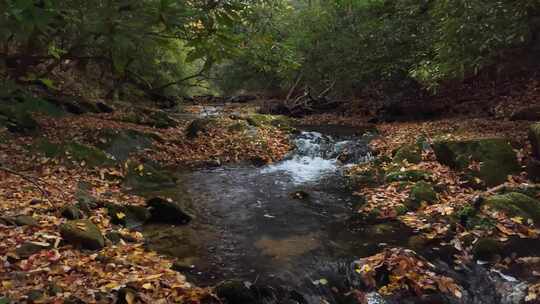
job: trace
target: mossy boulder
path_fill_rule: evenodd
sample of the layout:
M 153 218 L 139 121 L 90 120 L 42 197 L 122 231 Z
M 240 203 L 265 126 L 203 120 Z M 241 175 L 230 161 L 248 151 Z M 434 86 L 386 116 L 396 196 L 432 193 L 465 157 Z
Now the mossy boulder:
M 495 256 L 502 253 L 503 248 L 502 244 L 493 239 L 487 238 L 481 238 L 474 244 L 472 250 L 474 258 L 481 260 L 488 261 L 492 260 Z
M 534 123 L 536 124 L 532 124 L 529 128 L 528 136 L 530 143 L 531 141 L 532 149 L 532 153 L 535 159 L 540 159 L 540 123 Z
M 423 180 L 428 182 L 431 178 L 431 174 L 428 172 L 420 170 L 408 170 L 404 171 L 398 170 L 400 171 L 393 171 L 386 174 L 385 179 L 388 182 L 403 182 L 401 181 L 408 182 L 417 182 Z
M 153 141 L 158 139 L 159 136 L 150 133 L 146 133 L 128 129 L 126 130 L 121 130 L 108 129 L 101 131 L 99 136 L 100 138 L 98 145 L 96 146 L 115 158 L 114 159 L 122 162 L 128 159 L 129 155 L 152 147 Z
M 473 174 L 481 179 L 487 186 L 494 186 L 502 183 L 506 181 L 508 175 L 519 172 L 520 168 L 515 152 L 507 139 L 497 138 L 491 139 L 483 139 L 463 141 L 439 141 L 433 144 L 434 151 L 439 162 L 456 170 L 466 170 L 473 160 L 480 163 L 480 169 Z
M 33 217 L 28 215 L 21 215 L 13 218 L 14 223 L 18 226 L 32 226 L 36 227 L 40 225 L 39 224 L 37 220 Z
M 124 179 L 123 186 L 137 190 L 147 190 L 168 187 L 172 187 L 176 185 L 176 177 L 170 172 L 154 164 L 148 163 L 142 163 L 128 162 Z
M 114 160 L 107 154 L 103 151 L 95 147 L 73 142 L 59 143 L 61 144 L 53 143 L 45 139 L 40 139 L 33 144 L 33 149 L 47 157 L 53 158 L 56 157 L 61 158 L 67 161 L 73 161 L 79 164 L 84 164 L 91 167 L 106 166 L 111 166 L 115 164 Z
M 192 139 L 196 138 L 199 134 L 203 134 L 207 133 L 213 129 L 219 127 L 220 125 L 219 120 L 215 118 L 200 118 L 193 120 L 188 126 L 185 131 L 186 137 L 190 139 Z
M 406 145 L 398 149 L 395 153 L 393 158 L 393 162 L 400 163 L 404 161 L 406 161 L 409 163 L 413 164 L 417 164 L 421 162 L 422 160 L 422 150 L 420 145 L 414 144 L 416 145 Z
M 84 216 L 83 212 L 78 208 L 74 205 L 69 205 L 62 208 L 61 213 L 62 217 L 63 217 L 70 220 L 75 220 L 83 218 Z
M 146 208 L 142 206 L 128 205 L 109 204 L 106 206 L 110 218 L 113 224 L 121 225 L 130 228 L 134 228 L 142 225 L 148 221 L 151 216 L 150 211 Z
M 251 125 L 257 127 L 269 126 L 273 126 L 285 131 L 291 131 L 295 129 L 292 126 L 292 119 L 286 116 L 280 115 L 252 114 L 245 119 Z
M 26 134 L 31 133 L 39 129 L 39 126 L 36 120 L 33 119 L 32 115 L 28 112 L 18 110 L 12 107 L 9 107 L 5 105 L 0 105 L 0 126 L 6 127 L 10 132 L 15 133 L 19 133 Z
M 420 181 L 415 184 L 411 189 L 410 195 L 408 200 L 407 205 L 410 209 L 416 209 L 420 206 L 422 202 L 431 203 L 435 202 L 437 199 L 437 194 L 434 189 L 432 185 L 426 182 Z
M 103 236 L 101 232 L 97 226 L 88 220 L 73 220 L 65 223 L 60 226 L 60 233 L 62 237 L 66 242 L 75 246 L 81 247 L 85 249 L 98 250 L 104 247 L 105 241 Z
M 50 245 L 46 243 L 32 242 L 27 241 L 22 244 L 16 248 L 15 253 L 21 258 L 27 258 L 34 254 L 38 253 L 42 250 L 47 249 L 51 247 Z
M 532 219 L 538 226 L 540 223 L 540 201 L 539 201 L 524 194 L 516 192 L 512 192 L 510 193 L 495 195 L 487 198 L 485 203 L 492 208 L 502 211 L 509 216 L 517 216 L 522 217 L 528 219 Z

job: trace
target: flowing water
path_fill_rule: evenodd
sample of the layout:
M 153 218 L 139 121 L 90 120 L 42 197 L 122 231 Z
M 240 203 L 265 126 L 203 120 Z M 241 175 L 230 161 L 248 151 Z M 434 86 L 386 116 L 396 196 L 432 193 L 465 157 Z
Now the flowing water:
M 372 158 L 367 146 L 371 135 L 359 134 L 352 128 L 326 126 L 305 128 L 294 139 L 295 148 L 285 160 L 259 168 L 249 165 L 226 166 L 219 168 L 180 172 L 178 187 L 148 194 L 166 196 L 175 200 L 196 217 L 186 226 L 147 225 L 142 229 L 150 249 L 178 258 L 178 265 L 189 280 L 200 286 L 210 286 L 227 279 L 239 279 L 249 284 L 264 284 L 268 286 L 281 286 L 302 294 L 302 303 L 314 304 L 327 303 L 358 303 L 349 296 L 341 297 L 339 292 L 324 287 L 324 282 L 330 282 L 344 292 L 361 284 L 350 265 L 355 259 L 377 253 L 386 246 L 405 246 L 412 233 L 398 222 L 364 226 L 352 223 L 351 216 L 360 201 L 352 192 L 343 173 L 348 164 L 368 161 Z M 511 296 L 526 289 L 517 282 L 510 282 L 504 277 L 479 266 L 464 274 L 455 272 L 442 261 L 441 267 L 447 268 L 447 273 L 470 288 L 461 303 L 518 303 L 513 301 L 504 302 L 495 290 Z M 426 254 L 435 261 L 443 256 L 443 252 L 426 248 Z M 369 303 L 385 303 L 374 294 Z M 399 300 L 395 303 L 417 303 L 416 299 L 408 302 Z M 437 299 L 434 303 L 443 303 Z
M 408 233 L 396 233 L 404 228 L 394 224 L 363 228 L 354 228 L 349 221 L 354 206 L 359 203 L 359 198 L 354 196 L 342 173 L 347 164 L 367 161 L 372 158 L 367 145 L 370 135 L 355 136 L 347 129 L 342 127 L 324 131 L 328 134 L 308 130 L 300 133 L 294 138 L 295 150 L 283 161 L 260 168 L 248 165 L 234 166 L 180 173 L 179 187 L 157 193 L 173 198 L 194 214 L 196 218 L 187 226 L 146 225 L 144 232 L 150 247 L 158 251 L 178 258 L 185 266 L 189 279 L 200 285 L 212 285 L 224 279 L 237 278 L 251 282 L 277 282 L 300 288 L 322 278 L 329 265 L 336 268 L 351 262 L 355 258 L 375 253 L 388 244 L 405 244 Z

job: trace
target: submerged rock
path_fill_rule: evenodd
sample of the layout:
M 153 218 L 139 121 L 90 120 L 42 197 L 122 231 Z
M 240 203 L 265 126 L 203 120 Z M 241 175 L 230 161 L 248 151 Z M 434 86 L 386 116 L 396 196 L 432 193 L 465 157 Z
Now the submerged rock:
M 60 232 L 63 239 L 67 242 L 75 246 L 79 246 L 83 248 L 92 250 L 96 250 L 100 249 L 104 247 L 104 238 L 99 229 L 95 224 L 88 220 L 72 220 L 60 226 Z
M 433 144 L 434 151 L 439 162 L 452 168 L 458 170 L 465 170 L 471 163 L 471 161 L 476 161 L 480 163 L 480 167 L 478 171 L 472 172 L 488 186 L 494 186 L 502 183 L 507 180 L 508 175 L 518 172 L 520 168 L 515 152 L 506 139 L 497 138 L 491 139 L 483 139 L 463 141 L 440 141 Z
M 186 212 L 175 202 L 158 197 L 147 200 L 147 205 L 150 209 L 150 215 L 151 213 L 150 221 L 163 223 L 180 224 L 185 224 L 192 220 L 192 215 Z
M 528 219 L 532 219 L 536 225 L 540 225 L 540 201 L 532 198 L 524 194 L 515 192 L 509 193 L 488 197 L 486 200 L 486 204 L 492 208 L 503 211 L 509 216 L 519 216 Z

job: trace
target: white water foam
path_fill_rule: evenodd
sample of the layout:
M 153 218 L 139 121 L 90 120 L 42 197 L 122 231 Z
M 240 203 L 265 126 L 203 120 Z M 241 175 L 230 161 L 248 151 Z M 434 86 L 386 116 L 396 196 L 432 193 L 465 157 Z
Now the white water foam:
M 354 149 L 355 141 L 348 140 L 342 141 L 335 141 L 332 137 L 323 135 L 317 132 L 302 132 L 295 140 L 295 144 L 296 148 L 289 157 L 285 160 L 262 169 L 261 173 L 285 172 L 289 174 L 294 184 L 300 184 L 317 181 L 326 174 L 336 172 L 342 164 L 337 158 L 343 153 Z M 365 157 L 370 158 L 368 153 Z

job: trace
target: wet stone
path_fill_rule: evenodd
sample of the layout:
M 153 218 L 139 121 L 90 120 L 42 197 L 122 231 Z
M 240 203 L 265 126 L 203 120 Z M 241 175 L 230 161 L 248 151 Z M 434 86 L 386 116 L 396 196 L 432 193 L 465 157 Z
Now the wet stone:
M 186 212 L 175 202 L 164 199 L 159 197 L 155 197 L 147 201 L 147 205 L 150 209 L 151 216 L 150 221 L 164 223 L 181 224 L 185 224 L 192 220 L 192 216 Z
M 15 251 L 17 255 L 21 258 L 27 258 L 34 254 L 38 253 L 39 252 L 44 249 L 46 249 L 50 247 L 50 245 L 45 243 L 28 242 L 24 242 L 26 243 L 21 244 Z
M 104 239 L 102 234 L 98 227 L 89 220 L 72 220 L 60 226 L 60 232 L 63 239 L 67 242 L 73 245 L 81 247 L 86 249 L 95 250 L 100 249 L 104 247 Z
M 15 224 L 18 226 L 37 226 L 39 225 L 36 219 L 35 220 L 32 216 L 20 215 L 22 216 L 17 216 L 13 219 Z
M 63 208 L 61 213 L 62 217 L 63 217 L 70 220 L 74 220 L 83 218 L 83 214 L 81 210 L 80 210 L 75 206 L 71 205 Z

